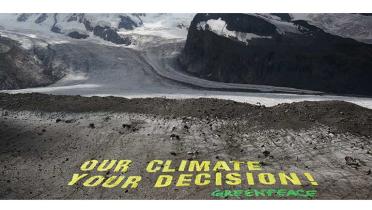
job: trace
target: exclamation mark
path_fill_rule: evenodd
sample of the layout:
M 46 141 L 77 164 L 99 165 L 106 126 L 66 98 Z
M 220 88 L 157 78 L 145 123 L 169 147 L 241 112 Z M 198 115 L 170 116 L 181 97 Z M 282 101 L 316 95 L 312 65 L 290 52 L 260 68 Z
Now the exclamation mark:
M 318 184 L 310 173 L 304 173 L 304 176 L 309 180 L 312 185 L 317 186 Z

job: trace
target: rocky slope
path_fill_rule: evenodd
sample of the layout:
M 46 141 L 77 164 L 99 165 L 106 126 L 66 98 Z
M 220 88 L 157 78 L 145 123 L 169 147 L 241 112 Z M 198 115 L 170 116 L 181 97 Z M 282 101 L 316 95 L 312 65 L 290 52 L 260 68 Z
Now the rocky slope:
M 235 83 L 245 83 L 291 87 L 336 93 L 372 95 L 372 87 L 369 83 L 372 79 L 372 46 L 363 42 L 348 38 L 346 32 L 339 28 L 327 32 L 321 28 L 326 21 L 311 17 L 302 18 L 299 14 L 295 16 L 287 14 L 197 14 L 191 23 L 184 51 L 179 59 L 186 71 L 196 76 L 212 80 Z M 348 37 L 354 37 L 355 31 Z M 341 32 L 346 36 L 343 38 Z M 325 27 L 331 29 L 329 25 Z
M 53 83 L 62 78 L 64 74 L 58 67 L 50 65 L 54 54 L 52 50 L 48 48 L 34 48 L 30 51 L 21 47 L 19 43 L 10 39 L 0 36 L 0 89 L 17 89 L 31 87 L 45 86 Z
M 225 100 L 206 99 L 170 100 L 161 98 L 141 99 L 132 99 L 109 97 L 58 96 L 38 94 L 0 94 L 0 190 L 0 199 L 217 199 L 210 194 L 216 189 L 244 189 L 251 188 L 262 189 L 284 187 L 277 184 L 273 185 L 257 184 L 249 187 L 245 182 L 237 186 L 216 186 L 212 184 L 205 186 L 175 187 L 153 188 L 157 175 L 144 172 L 147 163 L 154 159 L 179 161 L 184 160 L 198 160 L 225 161 L 236 160 L 261 162 L 265 171 L 288 171 L 298 173 L 308 171 L 312 173 L 319 185 L 310 187 L 307 181 L 303 186 L 287 186 L 283 188 L 300 189 L 314 189 L 318 190 L 317 199 L 371 199 L 372 177 L 371 173 L 372 153 L 371 137 L 372 133 L 372 111 L 349 103 L 337 101 L 321 102 L 305 102 L 279 105 L 272 107 L 257 106 Z M 128 159 L 135 161 L 125 176 L 142 175 L 142 181 L 137 189 L 105 188 L 101 186 L 85 187 L 80 183 L 73 186 L 67 185 L 73 173 L 78 173 L 80 165 L 87 160 Z M 90 172 L 95 175 L 112 176 L 113 171 L 106 172 Z M 175 176 L 182 172 L 175 172 Z

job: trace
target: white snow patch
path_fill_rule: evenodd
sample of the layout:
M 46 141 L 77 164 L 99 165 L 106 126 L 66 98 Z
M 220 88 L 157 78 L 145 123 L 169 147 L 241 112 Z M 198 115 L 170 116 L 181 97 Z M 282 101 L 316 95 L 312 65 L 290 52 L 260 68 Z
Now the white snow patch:
M 1 92 L 9 93 L 9 94 L 28 93 L 38 92 L 41 93 L 46 93 L 55 91 L 66 90 L 73 90 L 75 91 L 81 89 L 91 89 L 100 87 L 100 85 L 94 84 L 76 84 L 78 85 L 60 86 L 51 86 L 47 87 L 29 88 L 25 89 L 9 90 L 4 90 L 0 91 Z
M 118 33 L 122 35 L 131 36 L 133 46 L 134 45 L 142 45 L 146 43 L 156 42 L 156 37 L 168 40 L 172 40 L 176 39 L 181 40 L 185 40 L 187 36 L 188 30 L 189 25 L 194 15 L 195 14 L 186 14 L 179 13 L 175 14 L 145 14 L 138 17 L 143 21 L 141 26 L 137 27 L 132 30 L 121 29 Z
M 262 38 L 269 39 L 273 37 L 269 36 L 262 36 L 252 33 L 248 33 L 236 31 L 231 31 L 226 28 L 227 26 L 226 22 L 220 18 L 216 20 L 215 19 L 211 19 L 207 21 L 203 21 L 197 24 L 197 29 L 200 30 L 208 30 L 220 36 L 223 36 L 228 38 L 235 39 L 241 42 L 248 44 L 248 41 L 253 39 Z
M 60 83 L 74 81 L 80 81 L 87 80 L 88 78 L 87 74 L 82 72 L 72 72 L 68 74 L 60 80 L 58 82 Z
M 26 36 L 20 36 L 13 34 L 8 34 L 1 31 L 0 32 L 0 36 L 4 37 L 14 40 L 16 40 L 20 45 L 21 43 L 21 47 L 28 50 L 32 48 L 34 43 Z

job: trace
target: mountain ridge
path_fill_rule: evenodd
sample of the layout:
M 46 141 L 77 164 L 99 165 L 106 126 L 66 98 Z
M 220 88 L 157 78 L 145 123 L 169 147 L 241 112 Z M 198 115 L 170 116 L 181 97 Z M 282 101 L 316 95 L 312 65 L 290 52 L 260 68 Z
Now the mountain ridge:
M 197 14 L 191 23 L 185 47 L 179 59 L 185 71 L 199 77 L 210 80 L 231 83 L 244 83 L 262 85 L 270 85 L 299 88 L 341 94 L 351 94 L 372 95 L 372 87 L 370 83 L 372 77 L 372 45 L 329 33 L 305 20 L 284 20 L 277 16 L 265 14 Z

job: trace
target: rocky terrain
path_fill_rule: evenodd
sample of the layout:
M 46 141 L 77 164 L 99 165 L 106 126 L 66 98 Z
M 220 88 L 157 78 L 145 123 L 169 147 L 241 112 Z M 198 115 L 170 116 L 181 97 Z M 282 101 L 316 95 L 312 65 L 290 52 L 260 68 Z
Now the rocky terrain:
M 197 14 L 189 26 L 193 14 L 0 14 L 0 199 L 229 199 L 229 197 L 213 197 L 211 193 L 217 189 L 257 189 L 280 188 L 317 191 L 316 199 L 372 199 L 372 145 L 372 99 L 361 95 L 372 95 L 371 82 L 372 30 L 370 16 L 357 14 Z M 145 173 L 144 169 L 151 160 L 193 161 L 258 161 L 265 172 L 276 173 L 283 171 L 303 174 L 310 171 L 318 185 L 309 179 L 300 186 L 267 185 L 259 183 L 253 186 L 244 183 L 238 186 L 222 185 L 175 187 L 155 188 L 156 174 Z M 74 173 L 78 173 L 83 162 L 93 160 L 133 160 L 130 170 L 119 174 L 127 177 L 141 174 L 142 179 L 137 189 L 123 188 L 88 187 L 81 183 L 68 185 Z M 88 173 L 106 178 L 116 175 L 113 171 L 102 172 Z M 181 172 L 175 171 L 174 176 L 180 176 Z M 267 200 L 275 197 L 260 197 Z
M 311 171 L 319 185 L 315 187 L 318 191 L 317 199 L 371 199 L 372 163 L 371 143 L 372 129 L 372 111 L 350 103 L 337 101 L 317 102 L 302 102 L 266 107 L 215 99 L 196 99 L 172 100 L 160 98 L 144 99 L 131 99 L 111 97 L 56 96 L 40 94 L 0 94 L 0 166 L 1 170 L 0 187 L 0 198 L 5 199 L 212 199 L 211 194 L 216 186 L 153 188 L 155 176 L 142 172 L 147 163 L 152 159 L 171 160 L 258 160 L 267 170 L 300 172 Z M 104 188 L 100 187 L 87 188 L 80 185 L 72 186 L 67 185 L 73 173 L 78 172 L 81 164 L 89 159 L 130 159 L 136 162 L 128 173 L 143 175 L 143 180 L 137 189 Z M 266 188 L 257 184 L 256 188 Z M 312 188 L 306 184 L 303 188 Z
M 35 48 L 31 51 L 22 48 L 18 42 L 5 37 L 0 37 L 0 89 L 18 89 L 30 87 L 37 87 L 49 85 L 59 80 L 65 75 L 63 68 L 62 70 L 55 66 L 51 65 L 51 61 L 55 53 L 49 48 Z
M 196 76 L 210 80 L 232 83 L 242 83 L 290 87 L 342 94 L 354 94 L 371 95 L 372 87 L 369 82 L 372 78 L 372 47 L 361 34 L 370 34 L 369 30 L 371 21 L 368 17 L 356 14 L 352 15 L 342 14 L 338 16 L 339 22 L 335 21 L 335 17 L 330 14 L 318 15 L 309 15 L 305 18 L 298 14 L 282 14 L 197 14 L 191 23 L 185 47 L 179 60 L 183 65 L 184 70 Z

